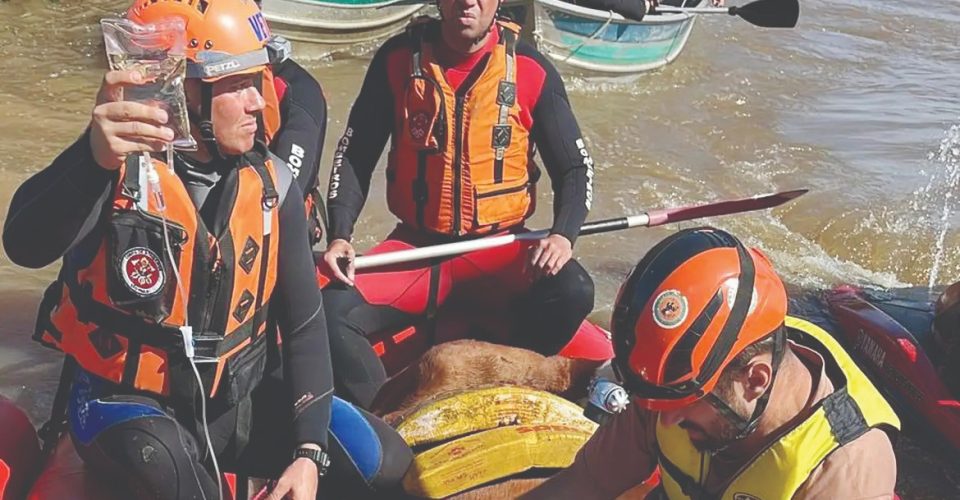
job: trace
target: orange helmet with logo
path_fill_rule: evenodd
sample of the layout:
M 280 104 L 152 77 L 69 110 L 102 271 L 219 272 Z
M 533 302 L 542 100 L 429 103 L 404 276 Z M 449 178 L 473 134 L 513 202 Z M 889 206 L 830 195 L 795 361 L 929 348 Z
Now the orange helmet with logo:
M 780 330 L 787 313 L 787 298 L 784 286 L 767 259 L 759 250 L 745 248 L 735 237 L 724 231 L 711 228 L 695 228 L 681 231 L 665 239 L 652 248 L 637 265 L 619 290 L 612 320 L 612 330 L 615 353 L 614 368 L 637 404 L 652 410 L 668 410 L 684 407 L 712 392 L 724 368 L 746 347 Z
M 147 25 L 180 18 L 185 24 L 186 38 L 187 77 L 200 79 L 209 83 L 230 75 L 262 73 L 264 77 L 257 87 L 266 103 L 261 116 L 261 129 L 269 142 L 279 127 L 280 118 L 278 98 L 273 83 L 273 75 L 269 68 L 270 59 L 267 45 L 271 38 L 271 32 L 256 2 L 252 0 L 137 0 L 127 12 L 127 18 L 140 24 Z M 209 122 L 209 102 L 202 102 L 201 107 L 201 131 L 207 141 L 212 140 L 209 126 L 204 127 L 204 122 Z
M 196 0 L 191 2 L 176 0 L 139 0 L 127 11 L 127 18 L 140 24 L 154 24 L 164 21 L 178 18 L 184 21 L 186 32 L 186 56 L 189 62 L 188 77 L 214 81 L 227 75 L 244 74 L 262 71 L 269 62 L 266 46 L 271 34 L 260 10 L 252 0 Z

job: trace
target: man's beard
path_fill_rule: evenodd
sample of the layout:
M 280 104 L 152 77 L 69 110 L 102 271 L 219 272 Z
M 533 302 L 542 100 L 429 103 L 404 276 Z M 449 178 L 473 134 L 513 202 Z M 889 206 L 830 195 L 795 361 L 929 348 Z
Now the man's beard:
M 473 41 L 473 45 L 479 44 L 493 29 L 496 22 L 497 17 L 495 14 L 489 25 L 485 29 L 481 31 L 480 35 Z
M 696 430 L 705 437 L 696 441 L 691 438 L 691 442 L 700 452 L 719 452 L 737 440 L 741 431 L 734 423 L 721 416 L 721 422 L 719 430 L 716 434 L 711 434 L 698 425 L 688 422 L 681 422 L 679 427 Z M 723 401 L 739 416 L 745 421 L 751 417 L 745 402 L 734 397 L 733 391 L 727 391 L 718 388 L 715 396 Z
M 499 9 L 502 5 L 502 1 L 498 3 L 497 10 L 494 15 L 490 22 L 485 29 L 481 30 L 477 37 L 472 40 L 471 43 L 474 46 L 478 45 L 494 28 L 498 17 Z M 435 5 L 439 14 L 441 21 L 443 21 L 444 17 L 438 1 Z
M 713 435 L 708 433 L 700 427 L 686 422 L 681 422 L 680 427 L 686 429 L 694 429 L 705 437 L 696 439 L 690 438 L 693 446 L 700 452 L 717 452 L 722 450 L 731 444 L 736 439 L 738 432 L 736 428 L 728 422 L 724 422 L 721 427 L 718 435 Z

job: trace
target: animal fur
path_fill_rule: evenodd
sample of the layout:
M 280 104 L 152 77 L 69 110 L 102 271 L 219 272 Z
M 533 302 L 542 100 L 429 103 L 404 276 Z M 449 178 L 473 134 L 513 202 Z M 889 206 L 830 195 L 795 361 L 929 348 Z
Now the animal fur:
M 584 396 L 590 379 L 603 362 L 571 359 L 559 356 L 544 356 L 532 351 L 520 348 L 474 340 L 457 340 L 434 346 L 422 356 L 418 364 L 409 368 L 385 386 L 374 405 L 378 413 L 385 414 L 385 418 L 389 423 L 409 409 L 434 396 L 445 392 L 466 390 L 497 385 L 510 385 L 526 387 L 550 392 L 572 399 Z
M 492 385 L 513 385 L 548 391 L 574 400 L 586 395 L 588 383 L 604 362 L 570 359 L 558 356 L 545 356 L 525 349 L 475 340 L 456 340 L 434 346 L 422 356 L 418 363 L 408 368 L 384 386 L 373 405 L 374 412 L 383 416 L 387 422 L 393 424 L 406 412 L 427 400 L 442 393 L 488 387 Z M 509 499 L 516 498 L 543 482 L 545 478 L 515 478 L 480 487 L 452 497 L 458 500 Z
M 450 497 L 450 500 L 476 500 L 505 499 L 514 499 L 531 490 L 546 480 L 545 478 L 535 478 L 533 479 L 515 479 L 481 487 Z

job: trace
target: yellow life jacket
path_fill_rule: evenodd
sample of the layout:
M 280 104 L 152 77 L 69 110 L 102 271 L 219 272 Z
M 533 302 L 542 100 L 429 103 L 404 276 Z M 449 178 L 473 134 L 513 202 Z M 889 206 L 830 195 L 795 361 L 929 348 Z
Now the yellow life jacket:
M 833 451 L 857 438 L 870 429 L 883 426 L 899 429 L 900 421 L 892 408 L 835 339 L 819 327 L 801 319 L 787 316 L 786 322 L 791 340 L 815 350 L 824 357 L 827 374 L 836 386 L 836 390 L 814 406 L 810 416 L 760 453 L 751 461 L 718 492 L 706 492 L 696 479 L 709 477 L 710 455 L 695 449 L 685 431 L 676 426 L 664 426 L 658 422 L 656 432 L 660 453 L 659 462 L 664 490 L 670 499 L 697 498 L 714 498 L 728 500 L 771 500 L 790 499 L 812 473 Z
M 481 61 L 456 91 L 447 82 L 443 68 L 436 59 L 433 46 L 424 40 L 424 31 L 431 25 L 419 23 L 409 29 L 412 44 L 411 69 L 397 114 L 399 120 L 388 158 L 387 177 L 388 181 L 387 196 L 389 209 L 405 223 L 432 232 L 456 236 L 481 234 L 518 225 L 534 211 L 535 194 L 529 172 L 532 150 L 529 146 L 529 130 L 522 124 L 516 88 L 517 66 L 515 48 L 519 35 L 519 25 L 497 20 L 500 39 L 485 61 Z
M 114 384 L 193 402 L 199 389 L 186 356 L 182 326 L 190 325 L 205 395 L 213 397 L 223 385 L 227 403 L 238 403 L 262 378 L 266 352 L 265 318 L 277 275 L 278 214 L 282 196 L 293 177 L 284 167 L 277 169 L 265 151 L 247 152 L 240 165 L 222 178 L 224 192 L 211 227 L 205 225 L 179 176 L 164 163 L 152 160 L 159 181 L 160 197 L 147 177 L 148 164 L 138 155 L 130 155 L 121 169 L 111 205 L 101 220 L 102 229 L 66 254 L 59 277 L 43 296 L 34 340 L 72 356 L 81 368 Z

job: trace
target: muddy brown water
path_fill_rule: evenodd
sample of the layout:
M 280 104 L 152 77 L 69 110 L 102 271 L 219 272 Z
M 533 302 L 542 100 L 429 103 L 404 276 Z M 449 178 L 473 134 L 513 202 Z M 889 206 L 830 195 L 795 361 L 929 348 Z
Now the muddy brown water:
M 597 164 L 592 218 L 614 217 L 653 208 L 802 187 L 810 188 L 812 193 L 773 211 L 705 221 L 732 231 L 767 251 L 795 294 L 793 310 L 824 321 L 826 317 L 818 292 L 845 281 L 887 288 L 946 284 L 960 277 L 960 220 L 956 210 L 960 165 L 960 2 L 877 2 L 864 0 L 805 0 L 799 26 L 793 30 L 761 30 L 729 16 L 702 17 L 680 59 L 665 68 L 633 79 L 566 78 L 571 101 Z M 0 218 L 5 218 L 10 197 L 23 180 L 41 168 L 83 131 L 104 67 L 98 20 L 121 11 L 126 3 L 113 0 L 0 0 L 0 55 L 7 64 L 0 86 Z M 17 267 L 0 253 L 0 393 L 15 399 L 38 423 L 46 417 L 57 378 L 57 357 L 28 340 L 39 296 L 59 266 L 33 270 Z M 593 318 L 606 325 L 617 285 L 643 252 L 676 227 L 584 237 L 575 250 L 597 282 L 597 305 Z M 321 176 L 327 177 L 333 147 L 370 59 L 368 47 L 332 58 L 300 58 L 321 81 L 330 102 L 330 120 Z M 960 496 L 960 473 L 955 463 L 911 440 L 898 442 L 900 492 L 906 498 L 954 498 Z M 370 201 L 359 223 L 358 247 L 369 248 L 391 228 L 393 219 L 383 207 L 383 175 L 377 175 Z M 549 193 L 543 193 L 540 212 L 530 226 L 549 226 Z

